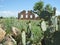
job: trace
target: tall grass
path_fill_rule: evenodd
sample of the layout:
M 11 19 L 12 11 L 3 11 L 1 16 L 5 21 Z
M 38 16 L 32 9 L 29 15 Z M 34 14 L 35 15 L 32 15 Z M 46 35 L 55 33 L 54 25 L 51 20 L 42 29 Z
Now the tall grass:
M 0 21 L 2 25 L 3 23 L 4 27 L 5 28 L 7 33 L 11 33 L 11 27 L 14 26 L 21 30 L 22 30 L 23 27 L 27 32 L 27 24 L 26 23 L 30 20 L 20 20 L 13 18 L 7 18 L 5 19 L 0 19 L 2 21 Z M 40 28 L 40 27 L 37 26 L 37 25 L 39 22 L 39 20 L 31 20 L 32 28 L 32 30 L 31 30 L 34 35 L 34 41 L 36 41 L 40 40 L 41 36 L 42 36 L 41 32 L 42 32 Z

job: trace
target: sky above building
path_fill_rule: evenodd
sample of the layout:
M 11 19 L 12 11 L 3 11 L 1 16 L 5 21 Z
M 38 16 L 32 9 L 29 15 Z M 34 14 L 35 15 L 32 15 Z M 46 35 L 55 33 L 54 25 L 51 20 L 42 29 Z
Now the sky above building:
M 36 2 L 41 1 L 39 0 L 0 0 L 0 16 L 9 17 L 13 16 L 16 17 L 18 16 L 18 12 L 21 12 L 23 10 L 27 10 L 25 11 L 29 10 L 33 10 L 33 7 Z M 49 4 L 51 4 L 52 7 L 56 7 L 57 8 L 57 12 L 56 10 L 57 14 L 55 15 L 59 15 L 60 13 L 60 8 L 59 3 L 60 5 L 60 0 L 42 0 L 44 3 L 44 5 Z

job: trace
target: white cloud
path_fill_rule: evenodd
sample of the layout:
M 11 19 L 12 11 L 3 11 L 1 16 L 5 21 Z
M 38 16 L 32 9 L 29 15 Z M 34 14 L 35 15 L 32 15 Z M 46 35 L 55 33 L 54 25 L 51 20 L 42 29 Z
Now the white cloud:
M 17 17 L 18 16 L 18 12 L 16 11 L 0 11 L 0 16 L 7 17 L 12 17 L 10 16 Z
M 60 11 L 56 11 L 56 16 L 60 15 Z
M 11 16 L 15 17 L 18 17 L 18 11 L 0 11 L 0 16 L 7 17 L 13 17 Z M 60 11 L 56 11 L 56 16 L 60 15 Z M 34 16 L 37 17 L 37 16 L 38 15 Z M 20 11 L 19 10 L 19 12 L 20 12 Z

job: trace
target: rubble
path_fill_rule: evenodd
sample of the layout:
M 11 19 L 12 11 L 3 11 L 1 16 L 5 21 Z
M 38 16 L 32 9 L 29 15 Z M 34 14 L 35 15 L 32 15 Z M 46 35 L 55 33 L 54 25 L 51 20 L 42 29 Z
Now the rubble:
M 4 39 L 6 34 L 5 29 L 4 31 L 1 27 L 0 30 L 0 42 Z
M 13 35 L 17 36 L 17 35 L 21 34 L 21 32 L 18 28 L 14 27 L 12 27 L 12 31 Z

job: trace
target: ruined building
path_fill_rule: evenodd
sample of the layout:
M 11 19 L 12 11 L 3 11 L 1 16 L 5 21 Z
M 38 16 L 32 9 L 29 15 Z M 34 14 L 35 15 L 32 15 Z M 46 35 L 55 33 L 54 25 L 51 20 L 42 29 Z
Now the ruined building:
M 39 19 L 39 17 L 35 17 L 35 14 L 31 12 L 33 11 L 28 11 L 27 14 L 25 10 L 24 10 L 18 13 L 18 19 L 25 20 L 25 19 L 28 20 L 32 20 Z

